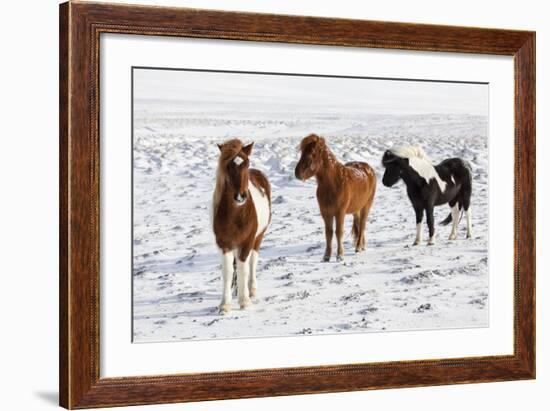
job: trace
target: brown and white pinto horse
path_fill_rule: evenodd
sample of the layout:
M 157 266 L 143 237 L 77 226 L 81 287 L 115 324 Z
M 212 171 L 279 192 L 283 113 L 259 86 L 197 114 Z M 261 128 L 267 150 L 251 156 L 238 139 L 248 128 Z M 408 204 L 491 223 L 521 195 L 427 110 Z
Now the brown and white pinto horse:
M 213 227 L 216 243 L 222 252 L 223 276 L 223 293 L 219 309 L 221 314 L 231 310 L 231 289 L 234 271 L 234 262 L 236 262 L 238 300 L 241 310 L 250 305 L 250 297 L 255 296 L 257 291 L 256 274 L 259 248 L 271 218 L 271 189 L 267 177 L 260 171 L 249 167 L 249 158 L 254 143 L 244 146 L 240 140 L 234 139 L 219 145 L 220 154 L 217 172 L 215 190 L 213 196 Z
M 346 214 L 353 214 L 353 227 L 352 231 L 356 242 L 355 252 L 363 251 L 366 245 L 364 232 L 369 211 L 373 202 L 376 186 L 376 176 L 374 170 L 365 162 L 349 162 L 344 165 L 338 161 L 336 157 L 327 146 L 324 138 L 311 134 L 303 139 L 300 144 L 301 157 L 295 169 L 295 177 L 303 181 L 315 176 L 318 185 L 316 194 L 321 213 L 325 224 L 326 248 L 323 261 L 329 261 L 332 253 L 332 241 L 334 229 L 334 220 L 336 220 L 337 254 L 337 260 L 342 261 L 344 252 L 343 247 L 344 218 Z

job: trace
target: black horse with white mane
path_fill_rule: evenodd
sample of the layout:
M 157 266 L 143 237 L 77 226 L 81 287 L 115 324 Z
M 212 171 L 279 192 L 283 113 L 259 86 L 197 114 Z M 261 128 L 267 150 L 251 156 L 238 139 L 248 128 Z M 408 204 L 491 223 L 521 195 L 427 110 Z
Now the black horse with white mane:
M 467 238 L 471 238 L 471 214 L 470 201 L 472 190 L 472 176 L 470 164 L 459 158 L 449 158 L 434 167 L 422 148 L 417 146 L 395 147 L 384 153 L 382 161 L 385 171 L 382 181 L 385 186 L 391 187 L 401 179 L 406 183 L 408 196 L 416 213 L 416 238 L 414 245 L 420 244 L 422 240 L 421 224 L 425 210 L 430 236 L 428 245 L 435 245 L 433 207 L 448 203 L 451 208 L 451 214 L 440 223 L 447 226 L 452 220 L 452 229 L 449 239 L 455 241 L 457 234 L 457 227 L 459 222 L 461 210 L 466 213 L 467 227 Z

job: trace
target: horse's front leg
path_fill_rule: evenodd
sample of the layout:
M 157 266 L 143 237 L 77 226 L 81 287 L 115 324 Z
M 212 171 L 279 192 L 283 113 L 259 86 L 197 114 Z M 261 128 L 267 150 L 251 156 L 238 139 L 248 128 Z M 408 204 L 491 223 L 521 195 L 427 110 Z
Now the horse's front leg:
M 222 254 L 222 297 L 221 302 L 219 306 L 219 312 L 223 314 L 228 313 L 231 309 L 231 303 L 232 297 L 231 292 L 231 288 L 234 270 L 233 264 L 234 260 L 234 255 L 232 251 L 229 251 Z
M 416 218 L 416 237 L 414 242 L 413 245 L 420 245 L 422 241 L 422 226 L 423 214 L 423 210 L 420 206 L 416 206 L 414 207 Z
M 238 299 L 239 305 L 241 309 L 245 309 L 250 306 L 251 302 L 250 300 L 249 289 L 250 261 L 250 250 L 245 251 L 241 250 L 238 256 L 237 261 L 237 283 Z
M 343 261 L 344 253 L 343 243 L 344 225 L 345 213 L 343 212 L 339 212 L 336 217 L 336 226 L 337 248 L 337 261 Z
M 328 262 L 330 259 L 332 251 L 332 243 L 334 228 L 334 217 L 331 215 L 323 214 L 323 216 L 325 227 L 326 246 L 325 253 L 323 259 L 324 262 Z
M 434 222 L 433 207 L 434 206 L 430 205 L 426 208 L 426 214 L 427 222 L 429 230 L 429 238 L 428 245 L 434 245 L 435 243 L 435 235 Z

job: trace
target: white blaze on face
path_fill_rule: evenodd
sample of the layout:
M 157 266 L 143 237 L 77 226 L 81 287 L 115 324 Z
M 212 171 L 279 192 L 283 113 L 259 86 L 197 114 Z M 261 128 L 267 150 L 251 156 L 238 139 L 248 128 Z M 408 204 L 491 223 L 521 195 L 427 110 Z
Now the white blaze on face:
M 247 200 L 243 197 L 242 197 L 240 193 L 238 193 L 235 199 L 236 204 L 239 206 L 245 203 L 246 201 Z
M 238 166 L 244 162 L 244 160 L 240 157 L 238 156 L 233 159 L 233 162 Z
M 250 194 L 254 203 L 258 221 L 258 228 L 256 233 L 256 237 L 262 232 L 266 229 L 269 223 L 270 212 L 269 201 L 266 195 L 261 192 L 251 181 L 249 187 Z

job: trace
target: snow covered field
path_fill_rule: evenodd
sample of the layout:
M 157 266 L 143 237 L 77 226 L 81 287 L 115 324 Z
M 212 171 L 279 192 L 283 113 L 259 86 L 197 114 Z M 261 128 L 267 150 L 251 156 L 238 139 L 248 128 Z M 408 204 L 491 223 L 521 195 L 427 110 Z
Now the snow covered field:
M 133 322 L 135 342 L 353 332 L 372 332 L 423 329 L 481 327 L 488 326 L 487 183 L 487 117 L 477 114 L 371 114 L 318 105 L 299 110 L 275 102 L 258 104 L 248 101 L 228 105 L 226 101 L 173 101 L 165 99 L 137 99 L 134 103 L 134 206 Z M 233 137 L 255 142 L 250 165 L 265 172 L 272 185 L 272 222 L 261 248 L 258 269 L 258 296 L 249 310 L 240 311 L 235 297 L 233 311 L 223 317 L 217 310 L 221 294 L 221 260 L 214 242 L 209 213 L 218 154 L 217 143 Z M 447 241 L 451 226 L 436 226 L 437 245 L 412 247 L 415 234 L 414 214 L 402 182 L 390 189 L 380 184 L 383 171 L 380 162 L 383 152 L 391 145 L 420 144 L 435 163 L 454 156 L 468 160 L 473 167 L 474 181 L 472 201 L 474 238 L 465 239 L 465 218 L 459 224 L 459 240 Z M 351 215 L 346 218 L 345 262 L 321 262 L 324 249 L 324 230 L 315 196 L 316 181 L 300 182 L 294 178 L 294 167 L 299 157 L 297 146 L 302 137 L 313 132 L 323 135 L 331 149 L 341 161 L 364 160 L 374 167 L 378 176 L 378 187 L 366 230 L 367 251 L 356 255 L 351 242 Z M 449 212 L 448 206 L 436 207 L 436 221 L 442 220 Z

